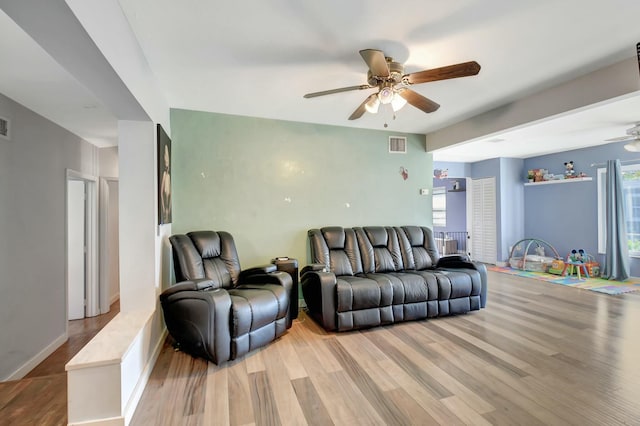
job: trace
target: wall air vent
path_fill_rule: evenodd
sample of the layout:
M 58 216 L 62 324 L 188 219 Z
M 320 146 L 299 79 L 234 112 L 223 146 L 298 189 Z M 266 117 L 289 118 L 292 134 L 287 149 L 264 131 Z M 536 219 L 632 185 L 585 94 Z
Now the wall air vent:
M 389 136 L 389 153 L 406 153 L 407 151 L 406 137 L 394 136 Z
M 8 140 L 10 140 L 10 123 L 8 119 L 3 117 L 0 117 L 0 138 Z

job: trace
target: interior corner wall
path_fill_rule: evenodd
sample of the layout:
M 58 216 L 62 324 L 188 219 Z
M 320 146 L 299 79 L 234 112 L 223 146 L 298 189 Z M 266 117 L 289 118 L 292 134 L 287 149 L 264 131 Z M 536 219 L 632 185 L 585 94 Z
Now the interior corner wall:
M 118 122 L 119 146 L 119 201 L 120 213 L 119 217 L 120 265 L 120 311 L 127 312 L 138 310 L 155 310 L 157 301 L 156 294 L 159 287 L 156 267 L 158 255 L 156 245 L 156 178 L 155 146 L 156 142 L 155 125 L 149 121 L 128 121 L 122 120 Z
M 101 148 L 98 150 L 99 154 L 99 177 L 117 178 L 119 176 L 118 147 Z
M 588 253 L 594 255 L 601 263 L 605 257 L 597 254 L 597 167 L 591 167 L 591 164 L 601 164 L 604 168 L 608 159 L 633 160 L 640 161 L 638 154 L 624 150 L 625 141 L 615 143 L 529 158 L 524 161 L 524 170 L 543 168 L 554 174 L 562 174 L 565 170 L 564 162 L 574 161 L 574 169 L 577 173 L 584 172 L 593 179 L 592 181 L 538 186 L 526 186 L 525 191 L 525 237 L 542 239 L 553 245 L 562 257 L 566 257 L 571 249 L 583 249 Z M 631 276 L 640 277 L 640 258 L 631 258 Z
M 399 133 L 392 132 L 272 120 L 183 110 L 171 110 L 172 141 L 173 232 L 180 233 L 201 229 L 226 230 L 234 236 L 243 267 L 267 263 L 275 256 L 297 257 L 301 265 L 307 264 L 307 229 L 326 226 L 404 225 L 411 224 L 428 226 L 432 225 L 431 196 L 420 195 L 420 188 L 432 188 L 432 156 L 424 151 L 424 135 L 400 134 L 407 137 L 407 154 L 392 154 L 388 153 L 388 136 Z M 408 175 L 403 179 L 403 169 Z
M 525 232 L 524 219 L 525 221 L 524 202 L 524 180 L 525 172 L 523 159 L 509 158 L 500 158 L 500 205 L 501 209 L 499 226 L 502 243 L 501 249 L 498 253 L 497 260 L 505 262 L 508 260 L 511 248 L 516 242 L 524 238 Z
M 97 148 L 12 100 L 0 94 L 0 115 L 11 120 L 11 141 L 0 139 L 0 242 L 0 323 L 0 379 L 19 378 L 12 375 L 66 333 L 67 318 L 66 307 L 65 250 L 66 168 L 92 175 L 98 175 Z

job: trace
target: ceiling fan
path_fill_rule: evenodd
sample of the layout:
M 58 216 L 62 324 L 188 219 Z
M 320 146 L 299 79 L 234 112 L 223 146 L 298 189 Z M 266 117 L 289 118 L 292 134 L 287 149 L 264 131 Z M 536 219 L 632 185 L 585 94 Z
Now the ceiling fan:
M 441 80 L 470 76 L 478 74 L 481 67 L 477 62 L 473 61 L 426 70 L 408 74 L 404 74 L 404 66 L 385 55 L 382 51 L 374 49 L 360 50 L 360 54 L 369 68 L 367 75 L 367 84 L 346 87 L 305 94 L 303 98 L 311 98 L 331 94 L 356 90 L 363 90 L 377 88 L 377 92 L 368 96 L 350 116 L 349 120 L 359 119 L 366 111 L 377 114 L 380 104 L 391 104 L 394 112 L 398 111 L 407 103 L 427 113 L 435 112 L 441 105 L 410 89 L 411 85 Z
M 640 152 L 640 123 L 638 123 L 633 127 L 625 131 L 626 135 L 605 140 L 607 142 L 621 142 L 626 141 L 631 142 L 624 145 L 624 149 L 628 151 L 636 152 Z

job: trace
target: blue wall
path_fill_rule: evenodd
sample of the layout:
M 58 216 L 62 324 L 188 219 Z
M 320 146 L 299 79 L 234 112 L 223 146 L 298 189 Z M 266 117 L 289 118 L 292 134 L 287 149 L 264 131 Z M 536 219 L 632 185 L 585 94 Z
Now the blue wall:
M 466 178 L 459 178 L 433 179 L 433 187 L 445 187 L 447 191 L 446 194 L 446 227 L 433 227 L 434 232 L 463 232 L 467 230 L 466 217 Z M 460 192 L 452 192 L 456 180 L 459 184 Z
M 588 253 L 594 255 L 602 264 L 603 256 L 597 254 L 597 167 L 591 167 L 592 163 L 605 163 L 607 159 L 636 160 L 640 161 L 640 155 L 623 150 L 625 143 L 616 143 L 530 158 L 524 161 L 524 170 L 539 168 L 547 168 L 550 173 L 561 174 L 565 171 L 564 162 L 573 160 L 576 172 L 584 172 L 594 180 L 587 182 L 579 182 L 525 187 L 525 211 L 524 220 L 526 237 L 546 240 L 554 246 L 561 256 L 566 256 L 569 250 L 582 248 Z M 640 277 L 640 259 L 631 258 L 631 275 Z M 523 175 L 521 181 L 525 180 Z
M 448 177 L 453 178 L 462 178 L 470 176 L 471 170 L 471 163 L 449 162 L 438 161 L 434 161 L 433 166 L 434 170 L 439 169 L 448 171 Z

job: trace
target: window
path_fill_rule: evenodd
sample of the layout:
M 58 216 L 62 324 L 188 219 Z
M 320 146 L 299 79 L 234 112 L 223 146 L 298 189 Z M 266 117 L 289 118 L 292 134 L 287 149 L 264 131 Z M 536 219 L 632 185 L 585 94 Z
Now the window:
M 446 227 L 446 187 L 434 187 L 433 190 L 432 204 L 433 220 L 433 227 Z
M 629 254 L 634 257 L 640 257 L 640 164 L 622 166 L 623 184 L 623 196 L 625 200 L 625 217 L 627 233 L 629 245 Z M 599 168 L 597 172 L 598 182 L 598 253 L 605 253 L 606 241 L 605 230 L 606 210 L 605 206 L 606 192 L 605 184 L 606 180 L 606 168 Z

